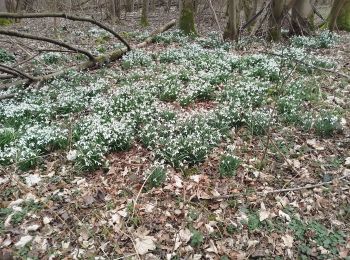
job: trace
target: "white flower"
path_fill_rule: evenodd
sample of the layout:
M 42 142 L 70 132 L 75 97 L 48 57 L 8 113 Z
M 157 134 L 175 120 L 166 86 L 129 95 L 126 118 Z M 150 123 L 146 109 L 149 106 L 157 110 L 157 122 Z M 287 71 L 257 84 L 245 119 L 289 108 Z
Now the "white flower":
M 67 160 L 70 161 L 74 161 L 77 157 L 77 150 L 70 150 L 67 155 Z

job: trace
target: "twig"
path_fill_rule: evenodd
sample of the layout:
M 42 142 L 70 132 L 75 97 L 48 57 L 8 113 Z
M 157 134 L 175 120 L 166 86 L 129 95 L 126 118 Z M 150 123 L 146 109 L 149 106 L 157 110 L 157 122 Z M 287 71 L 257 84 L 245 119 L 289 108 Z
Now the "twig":
M 216 12 L 214 8 L 211 0 L 208 0 L 210 8 L 212 11 L 217 25 L 220 32 L 221 32 L 221 28 Z
M 17 76 L 33 81 L 36 79 L 30 75 L 26 74 L 26 73 L 14 68 L 8 66 L 3 64 L 0 64 L 0 71 L 16 76 Z
M 131 216 L 131 218 L 133 218 L 135 211 L 138 199 L 142 191 L 148 180 L 152 174 L 153 173 L 150 173 L 145 180 L 142 185 L 133 203 L 133 210 Z
M 280 189 L 269 191 L 255 192 L 256 195 L 266 195 L 280 193 L 295 191 L 298 191 L 307 189 L 311 189 L 328 185 L 333 183 L 333 181 L 326 181 L 328 182 L 323 182 L 316 184 L 308 184 L 304 186 L 300 187 L 290 188 L 284 189 Z M 238 194 L 231 194 L 225 195 L 215 196 L 208 198 L 198 198 L 197 196 L 197 199 L 202 200 L 212 200 L 229 199 L 231 198 L 244 196 L 244 194 L 240 193 L 236 193 Z M 347 178 L 350 177 L 349 175 L 344 175 L 338 179 L 339 181 Z
M 307 64 L 307 63 L 301 60 L 288 56 L 288 58 L 298 63 L 302 64 L 311 68 L 316 69 L 318 70 L 327 72 L 332 73 L 345 78 L 350 81 L 350 76 L 340 72 L 334 70 L 318 67 L 311 64 Z M 275 56 L 283 58 L 287 58 L 284 56 L 276 53 L 266 52 L 261 52 L 268 55 L 270 55 Z
M 131 49 L 130 45 L 117 33 L 112 29 L 105 25 L 93 19 L 86 17 L 80 17 L 64 14 L 66 13 L 29 13 L 25 14 L 13 13 L 0 13 L 0 18 L 44 18 L 51 17 L 62 18 L 74 21 L 78 21 L 87 22 L 91 23 L 107 31 L 117 38 L 118 39 L 127 47 L 128 51 L 132 50 Z
M 90 61 L 94 62 L 95 61 L 95 57 L 89 52 L 85 50 L 73 46 L 61 41 L 46 37 L 31 35 L 32 34 L 20 33 L 15 31 L 7 30 L 1 30 L 0 28 L 0 34 L 10 36 L 22 38 L 30 39 L 38 41 L 42 41 L 51 43 L 82 54 L 88 57 Z

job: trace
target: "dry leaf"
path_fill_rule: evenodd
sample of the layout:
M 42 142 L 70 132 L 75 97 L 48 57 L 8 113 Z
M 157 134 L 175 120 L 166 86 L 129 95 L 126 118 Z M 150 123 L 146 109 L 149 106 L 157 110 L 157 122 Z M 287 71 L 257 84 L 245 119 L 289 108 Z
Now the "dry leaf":
M 271 213 L 267 210 L 266 209 L 266 208 L 263 202 L 261 204 L 261 208 L 259 214 L 259 218 L 260 222 L 261 222 L 269 218 L 270 214 Z
M 293 241 L 294 241 L 293 237 L 287 234 L 284 236 L 282 236 L 282 239 L 285 247 L 290 248 L 294 247 L 293 246 Z
M 33 238 L 32 236 L 28 235 L 21 237 L 19 241 L 14 245 L 18 248 L 19 248 L 23 247 L 30 242 Z
M 291 219 L 289 215 L 280 210 L 279 209 L 279 213 L 278 213 L 280 217 L 286 220 L 287 222 L 291 221 Z
M 156 246 L 154 242 L 156 240 L 154 237 L 150 236 L 141 236 L 135 239 L 135 250 L 136 250 L 138 254 L 143 255 L 147 253 L 152 250 L 156 249 Z

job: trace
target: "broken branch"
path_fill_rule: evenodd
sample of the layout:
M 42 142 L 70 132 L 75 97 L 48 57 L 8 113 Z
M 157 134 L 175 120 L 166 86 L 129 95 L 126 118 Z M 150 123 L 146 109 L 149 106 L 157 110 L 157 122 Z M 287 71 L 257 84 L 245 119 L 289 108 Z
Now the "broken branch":
M 0 30 L 0 35 L 15 36 L 13 37 L 25 38 L 34 40 L 47 42 L 60 46 L 78 53 L 80 53 L 88 57 L 90 61 L 95 62 L 95 58 L 91 53 L 87 51 L 70 45 L 61 41 L 55 40 L 51 38 L 39 36 L 31 35 L 32 34 L 20 33 L 15 31 L 7 30 Z
M 91 18 L 85 17 L 80 17 L 64 14 L 66 13 L 29 13 L 25 14 L 13 13 L 0 13 L 0 18 L 16 18 L 20 19 L 25 18 L 55 18 L 62 18 L 74 21 L 88 22 L 93 24 L 107 31 L 117 38 L 119 40 L 127 47 L 128 51 L 132 50 L 131 49 L 130 45 L 117 33 L 112 29 L 105 25 Z

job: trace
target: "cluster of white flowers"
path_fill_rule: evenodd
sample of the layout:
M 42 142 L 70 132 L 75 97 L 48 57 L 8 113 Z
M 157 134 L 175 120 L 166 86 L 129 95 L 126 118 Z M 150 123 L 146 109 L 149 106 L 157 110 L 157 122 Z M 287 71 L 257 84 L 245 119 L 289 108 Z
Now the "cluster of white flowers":
M 153 62 L 152 56 L 143 51 L 139 50 L 134 50 L 127 53 L 127 54 L 123 56 L 121 65 L 124 69 L 128 69 L 133 68 L 139 66 L 146 66 L 144 67 L 150 66 Z
M 311 37 L 309 36 L 296 36 L 291 39 L 291 44 L 296 47 L 303 48 L 319 49 L 320 48 L 328 48 L 332 47 L 339 41 L 339 37 L 334 33 L 327 31 L 322 31 L 319 35 Z
M 339 120 L 333 117 L 317 116 L 313 113 L 304 113 L 304 104 L 312 99 L 313 91 L 304 81 L 280 83 L 284 81 L 280 74 L 287 73 L 294 68 L 289 58 L 304 61 L 308 64 L 322 64 L 323 60 L 301 48 L 291 47 L 278 51 L 276 55 L 265 55 L 237 56 L 217 46 L 219 39 L 214 36 L 210 39 L 198 39 L 191 42 L 181 42 L 185 37 L 173 31 L 173 35 L 164 34 L 158 38 L 158 42 L 177 41 L 182 43 L 175 48 L 169 48 L 155 55 L 144 51 L 133 51 L 124 56 L 122 62 L 124 68 L 111 71 L 103 69 L 94 74 L 72 71 L 31 92 L 18 92 L 21 98 L 10 100 L 3 100 L 0 109 L 1 128 L 0 133 L 0 164 L 8 164 L 22 161 L 21 168 L 26 169 L 36 164 L 36 157 L 56 149 L 65 149 L 71 141 L 68 159 L 85 170 L 92 170 L 103 166 L 107 152 L 128 150 L 135 140 L 139 140 L 156 155 L 157 159 L 162 160 L 176 167 L 184 167 L 202 162 L 227 134 L 231 128 L 244 124 L 251 129 L 254 134 L 265 134 L 269 126 L 278 122 L 270 107 L 276 105 L 278 114 L 283 118 L 282 122 L 303 122 L 303 126 L 310 125 L 325 132 L 336 127 Z M 196 109 L 190 112 L 185 106 L 191 103 L 214 99 L 216 107 L 208 109 Z M 155 67 L 155 59 L 161 62 Z

